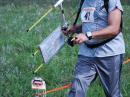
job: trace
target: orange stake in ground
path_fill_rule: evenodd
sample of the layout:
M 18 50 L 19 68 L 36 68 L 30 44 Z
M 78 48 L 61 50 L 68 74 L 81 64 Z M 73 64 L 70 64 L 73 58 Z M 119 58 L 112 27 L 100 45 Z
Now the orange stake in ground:
M 130 58 L 128 59 L 127 60 L 122 63 L 125 64 L 126 64 L 130 62 Z
M 45 92 L 42 92 L 38 94 L 35 94 L 35 96 L 39 96 L 38 97 L 42 95 L 54 92 L 68 88 L 69 88 L 73 85 L 69 84 L 64 86 L 63 86 L 59 88 L 54 88 L 56 89 L 49 90 Z

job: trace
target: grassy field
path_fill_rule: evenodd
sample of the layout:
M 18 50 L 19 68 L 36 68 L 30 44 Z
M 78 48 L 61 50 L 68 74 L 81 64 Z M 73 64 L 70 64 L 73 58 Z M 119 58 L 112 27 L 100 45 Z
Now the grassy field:
M 43 21 L 34 29 L 30 32 L 26 32 L 27 28 L 44 13 L 50 8 L 48 7 L 44 7 L 34 4 L 26 6 L 15 6 L 12 4 L 10 5 L 0 6 L 0 97 L 32 97 L 33 93 L 31 89 L 31 81 L 33 77 L 38 76 L 42 77 L 46 81 L 48 90 L 51 89 L 67 84 L 71 82 L 73 69 L 76 62 L 76 58 L 78 50 L 78 47 L 70 48 L 69 46 L 65 45 L 65 46 L 53 59 L 49 64 L 50 65 L 44 65 L 40 70 L 37 75 L 34 75 L 33 72 L 42 62 L 42 58 L 40 54 L 32 58 L 32 54 L 36 49 L 39 43 L 57 27 L 60 23 L 60 14 L 58 9 L 49 14 L 47 18 Z M 124 6 L 124 36 L 126 44 L 126 54 L 125 59 L 126 59 L 130 58 L 130 10 L 130 6 Z M 123 97 L 130 97 L 130 63 L 126 65 L 123 65 L 122 78 L 122 89 Z M 91 85 L 92 86 L 89 91 L 88 90 L 89 96 L 87 97 L 104 97 L 104 94 L 100 84 L 98 80 Z M 69 89 L 66 89 L 66 90 L 53 93 L 47 95 L 47 97 L 66 97 L 66 95 Z M 71 8 L 68 10 L 72 10 Z M 68 11 L 67 12 L 70 14 Z

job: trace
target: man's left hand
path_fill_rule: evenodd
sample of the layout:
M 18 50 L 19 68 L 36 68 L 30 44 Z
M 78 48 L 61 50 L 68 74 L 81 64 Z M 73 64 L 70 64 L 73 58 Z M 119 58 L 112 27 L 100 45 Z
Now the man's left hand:
M 87 36 L 83 33 L 79 34 L 77 34 L 75 39 L 73 39 L 71 40 L 75 43 L 73 44 L 80 44 L 88 40 Z

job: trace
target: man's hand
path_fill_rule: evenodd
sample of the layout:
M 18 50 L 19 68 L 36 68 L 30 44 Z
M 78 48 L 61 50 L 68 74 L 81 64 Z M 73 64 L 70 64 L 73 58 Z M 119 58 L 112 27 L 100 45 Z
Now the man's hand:
M 74 38 L 71 40 L 75 43 L 73 44 L 80 44 L 88 40 L 87 36 L 85 34 L 81 33 L 82 34 L 77 34 L 75 38 Z
M 62 31 L 64 34 L 65 35 L 67 36 L 68 35 L 77 31 L 75 30 L 79 27 L 75 25 L 76 26 L 72 26 L 69 28 L 65 30 L 63 28 Z

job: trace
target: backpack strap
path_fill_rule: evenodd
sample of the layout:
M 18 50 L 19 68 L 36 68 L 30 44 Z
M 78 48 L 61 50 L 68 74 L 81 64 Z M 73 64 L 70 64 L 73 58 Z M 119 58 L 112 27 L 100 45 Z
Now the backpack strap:
M 103 41 L 103 42 L 96 44 L 89 44 L 85 43 L 85 45 L 89 48 L 94 49 L 92 48 L 96 48 L 105 44 L 106 43 L 107 43 L 114 39 L 115 37 L 108 39 Z
M 109 6 L 109 0 L 104 0 L 104 3 L 103 8 L 105 8 L 108 14 Z
M 77 14 L 76 18 L 73 24 L 74 25 L 76 25 L 77 22 L 81 11 L 82 6 L 85 0 L 81 0 L 80 3 L 80 4 Z

